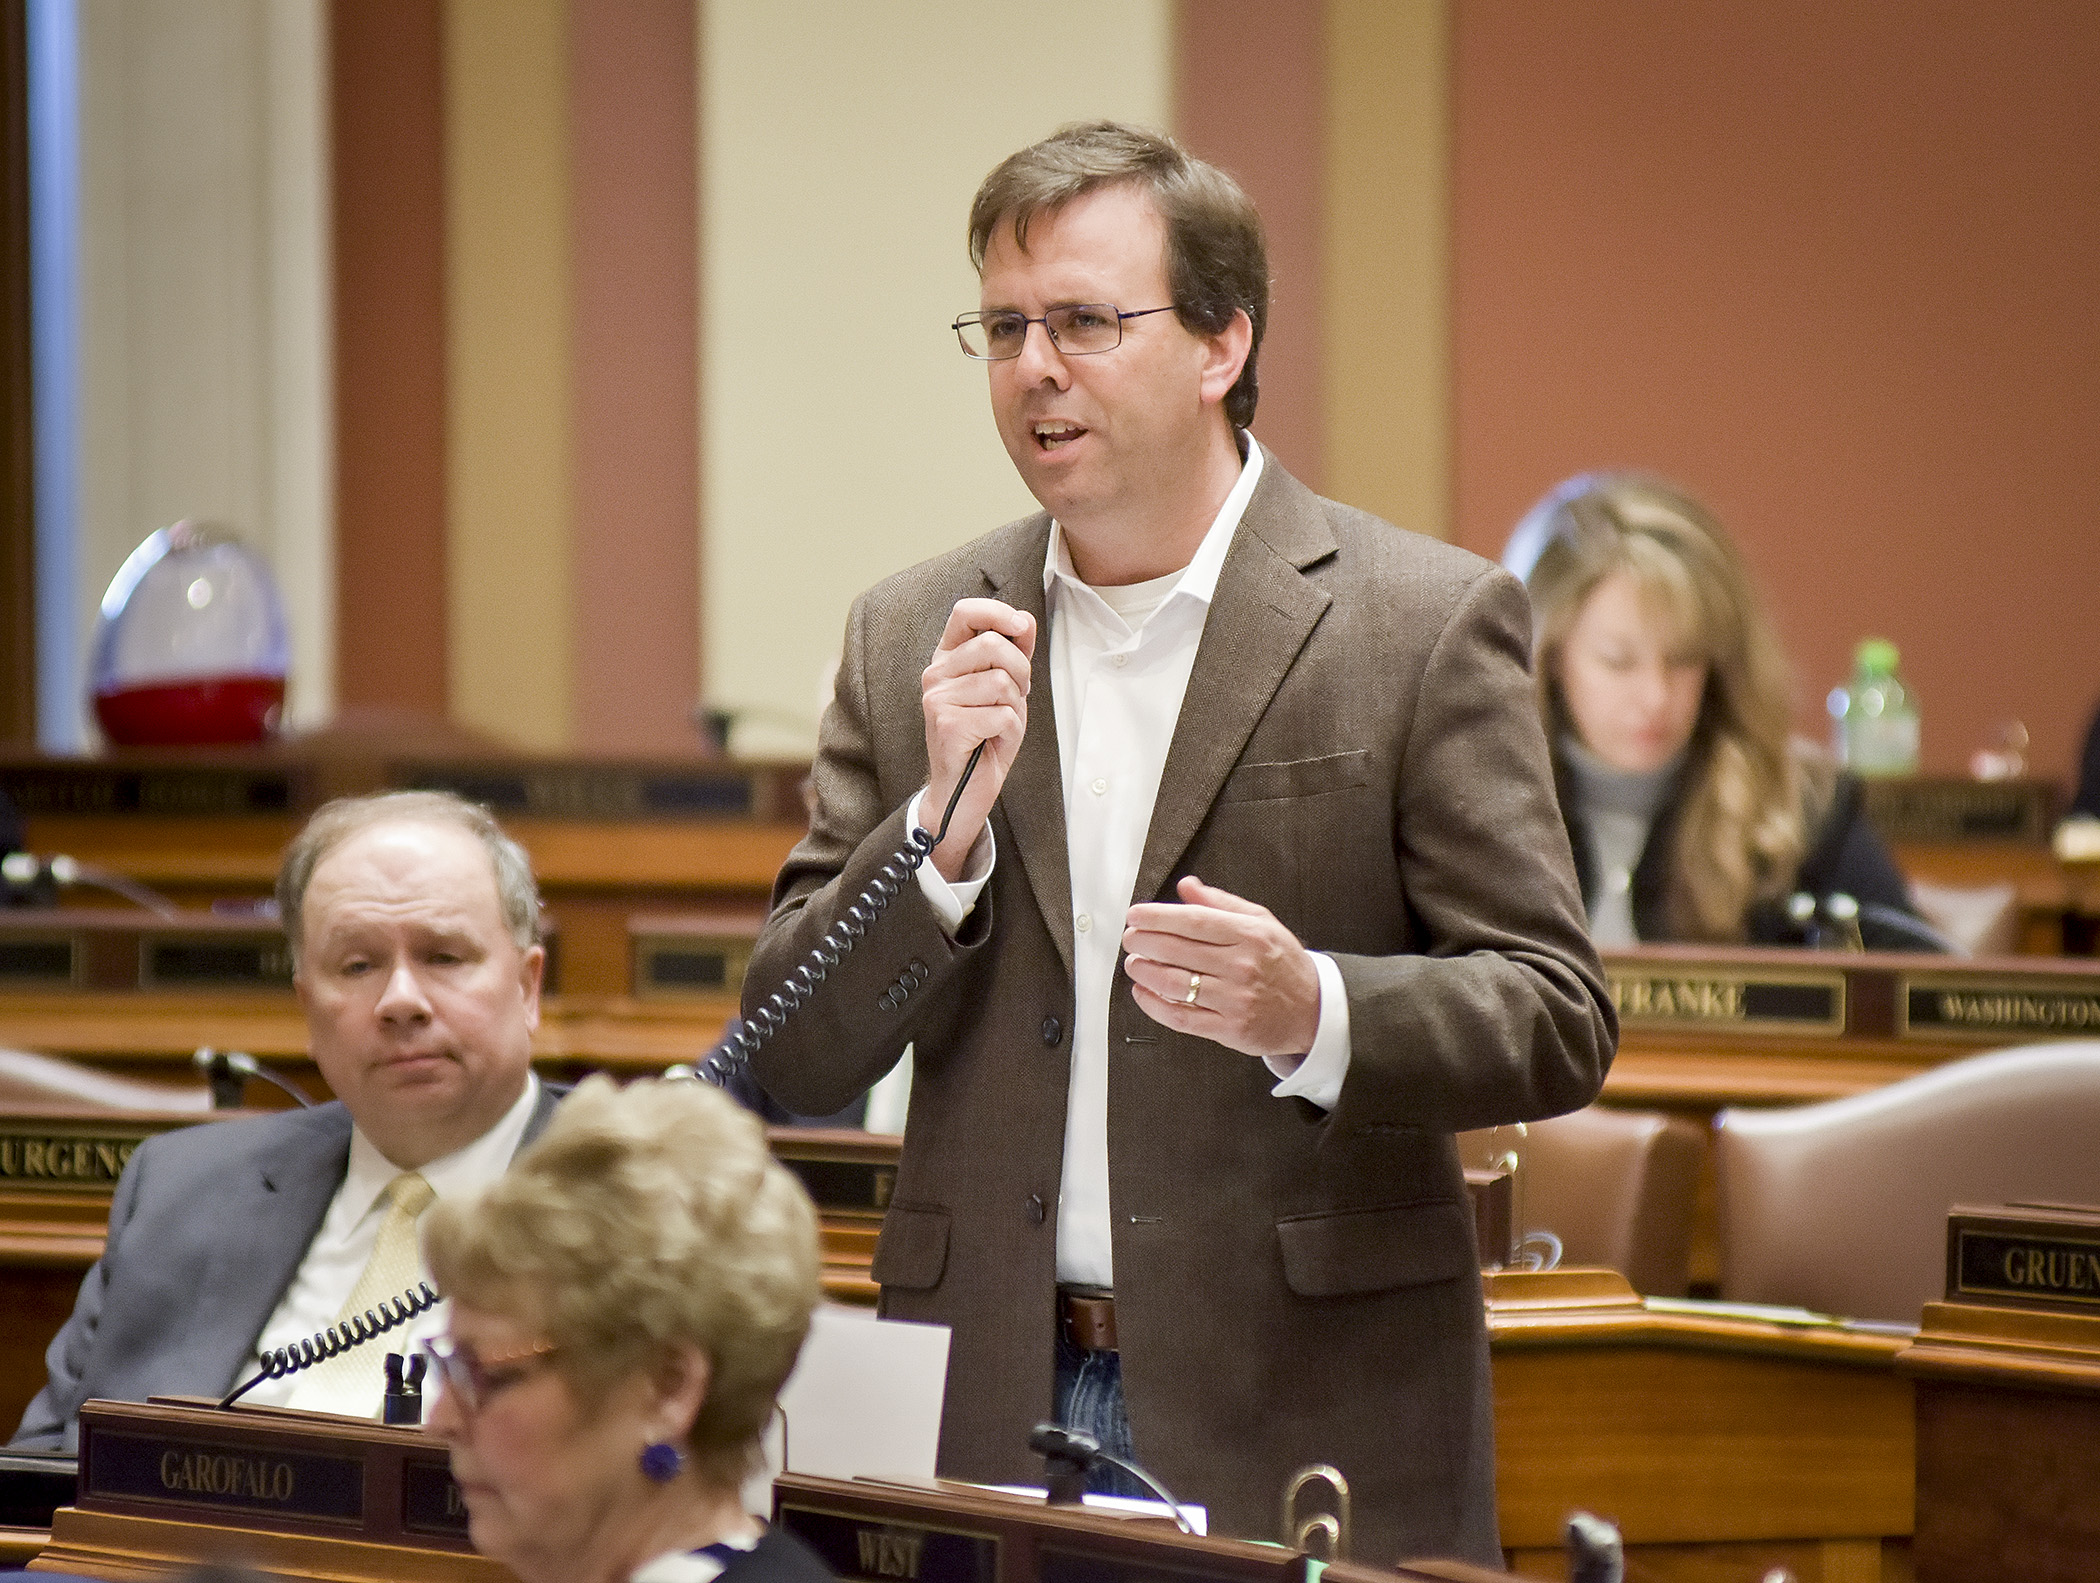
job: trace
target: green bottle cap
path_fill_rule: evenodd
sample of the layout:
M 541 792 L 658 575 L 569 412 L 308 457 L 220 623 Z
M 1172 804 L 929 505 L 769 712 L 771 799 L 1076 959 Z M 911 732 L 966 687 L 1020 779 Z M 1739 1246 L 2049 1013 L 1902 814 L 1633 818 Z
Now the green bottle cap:
M 1861 673 L 1874 676 L 1892 676 L 1898 667 L 1899 652 L 1895 644 L 1883 638 L 1867 638 L 1858 643 L 1855 656 L 1856 669 Z

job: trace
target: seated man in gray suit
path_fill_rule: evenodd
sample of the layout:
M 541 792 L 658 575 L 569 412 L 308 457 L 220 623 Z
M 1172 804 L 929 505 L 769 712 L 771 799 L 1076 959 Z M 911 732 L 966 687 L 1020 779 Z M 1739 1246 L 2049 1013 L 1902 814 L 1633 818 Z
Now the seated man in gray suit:
M 415 1222 L 433 1199 L 471 1191 L 502 1173 L 516 1149 L 540 1130 L 556 1102 L 529 1069 L 544 962 L 537 891 L 527 857 L 484 810 L 444 793 L 395 793 L 328 803 L 286 850 L 277 889 L 314 1061 L 339 1101 L 279 1115 L 196 1126 L 149 1139 L 133 1155 L 115 1192 L 105 1253 L 84 1280 L 73 1314 L 47 1351 L 48 1384 L 26 1411 L 14 1448 L 75 1448 L 79 1404 L 90 1398 L 141 1400 L 152 1394 L 222 1394 L 257 1370 L 259 1358 L 413 1287 L 423 1277 Z M 383 1355 L 443 1326 L 440 1310 L 387 1337 L 251 1392 L 245 1400 L 375 1416 L 383 1403 Z

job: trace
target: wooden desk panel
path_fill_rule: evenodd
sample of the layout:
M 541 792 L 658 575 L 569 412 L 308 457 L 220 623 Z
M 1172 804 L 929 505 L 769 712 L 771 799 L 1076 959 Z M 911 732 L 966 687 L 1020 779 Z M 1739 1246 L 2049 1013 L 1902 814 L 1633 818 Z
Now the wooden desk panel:
M 1517 1571 L 1565 1577 L 1560 1531 L 1569 1510 L 1585 1508 L 1621 1525 L 1630 1577 L 1679 1583 L 1758 1578 L 1771 1566 L 1789 1566 L 1803 1583 L 1850 1583 L 1902 1575 L 1914 1519 L 1912 1476 L 1915 1447 L 1911 1386 L 1893 1366 L 1903 1340 L 1835 1327 L 1791 1327 L 1716 1314 L 1650 1311 L 1612 1272 L 1563 1271 L 1547 1276 L 1487 1276 L 1495 1395 L 1498 1493 L 1503 1539 Z

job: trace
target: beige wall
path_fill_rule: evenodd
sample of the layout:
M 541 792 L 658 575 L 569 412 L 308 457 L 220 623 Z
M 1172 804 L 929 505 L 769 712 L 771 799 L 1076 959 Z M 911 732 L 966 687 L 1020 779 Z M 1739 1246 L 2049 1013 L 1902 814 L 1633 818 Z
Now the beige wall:
M 447 0 L 445 11 L 446 130 L 448 622 L 451 714 L 456 721 L 521 746 L 554 751 L 569 745 L 572 671 L 570 610 L 571 496 L 567 6 L 564 0 Z
M 1451 537 L 1450 265 L 1448 88 L 1449 0 L 1328 0 L 1322 372 L 1325 421 L 1324 489 L 1333 496 L 1416 531 Z
M 1167 124 L 1171 33 L 1166 0 L 1124 5 L 1085 0 L 1048 23 L 1056 36 L 1109 38 L 1115 48 L 1030 59 L 1046 40 L 1044 13 L 1020 4 L 933 0 L 907 8 L 770 0 L 713 0 L 703 8 L 701 68 L 703 598 L 703 670 L 709 703 L 751 712 L 735 743 L 745 753 L 804 752 L 813 744 L 820 673 L 835 654 L 850 598 L 875 580 L 1034 508 L 998 443 L 986 406 L 985 374 L 962 357 L 947 326 L 977 299 L 963 244 L 967 206 L 978 182 L 997 159 L 1068 120 L 1106 114 Z

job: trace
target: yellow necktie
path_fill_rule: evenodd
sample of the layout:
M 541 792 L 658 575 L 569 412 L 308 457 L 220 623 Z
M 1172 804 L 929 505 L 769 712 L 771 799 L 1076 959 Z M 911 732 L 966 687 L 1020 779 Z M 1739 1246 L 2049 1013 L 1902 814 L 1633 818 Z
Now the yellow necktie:
M 416 1223 L 436 1194 L 420 1173 L 409 1172 L 396 1176 L 383 1192 L 388 1205 L 366 1265 L 336 1320 L 337 1326 L 404 1293 L 422 1278 Z M 368 1341 L 316 1368 L 314 1384 L 324 1384 L 332 1394 L 358 1402 L 357 1412 L 377 1417 L 384 1406 L 384 1355 L 403 1348 L 392 1335 Z

